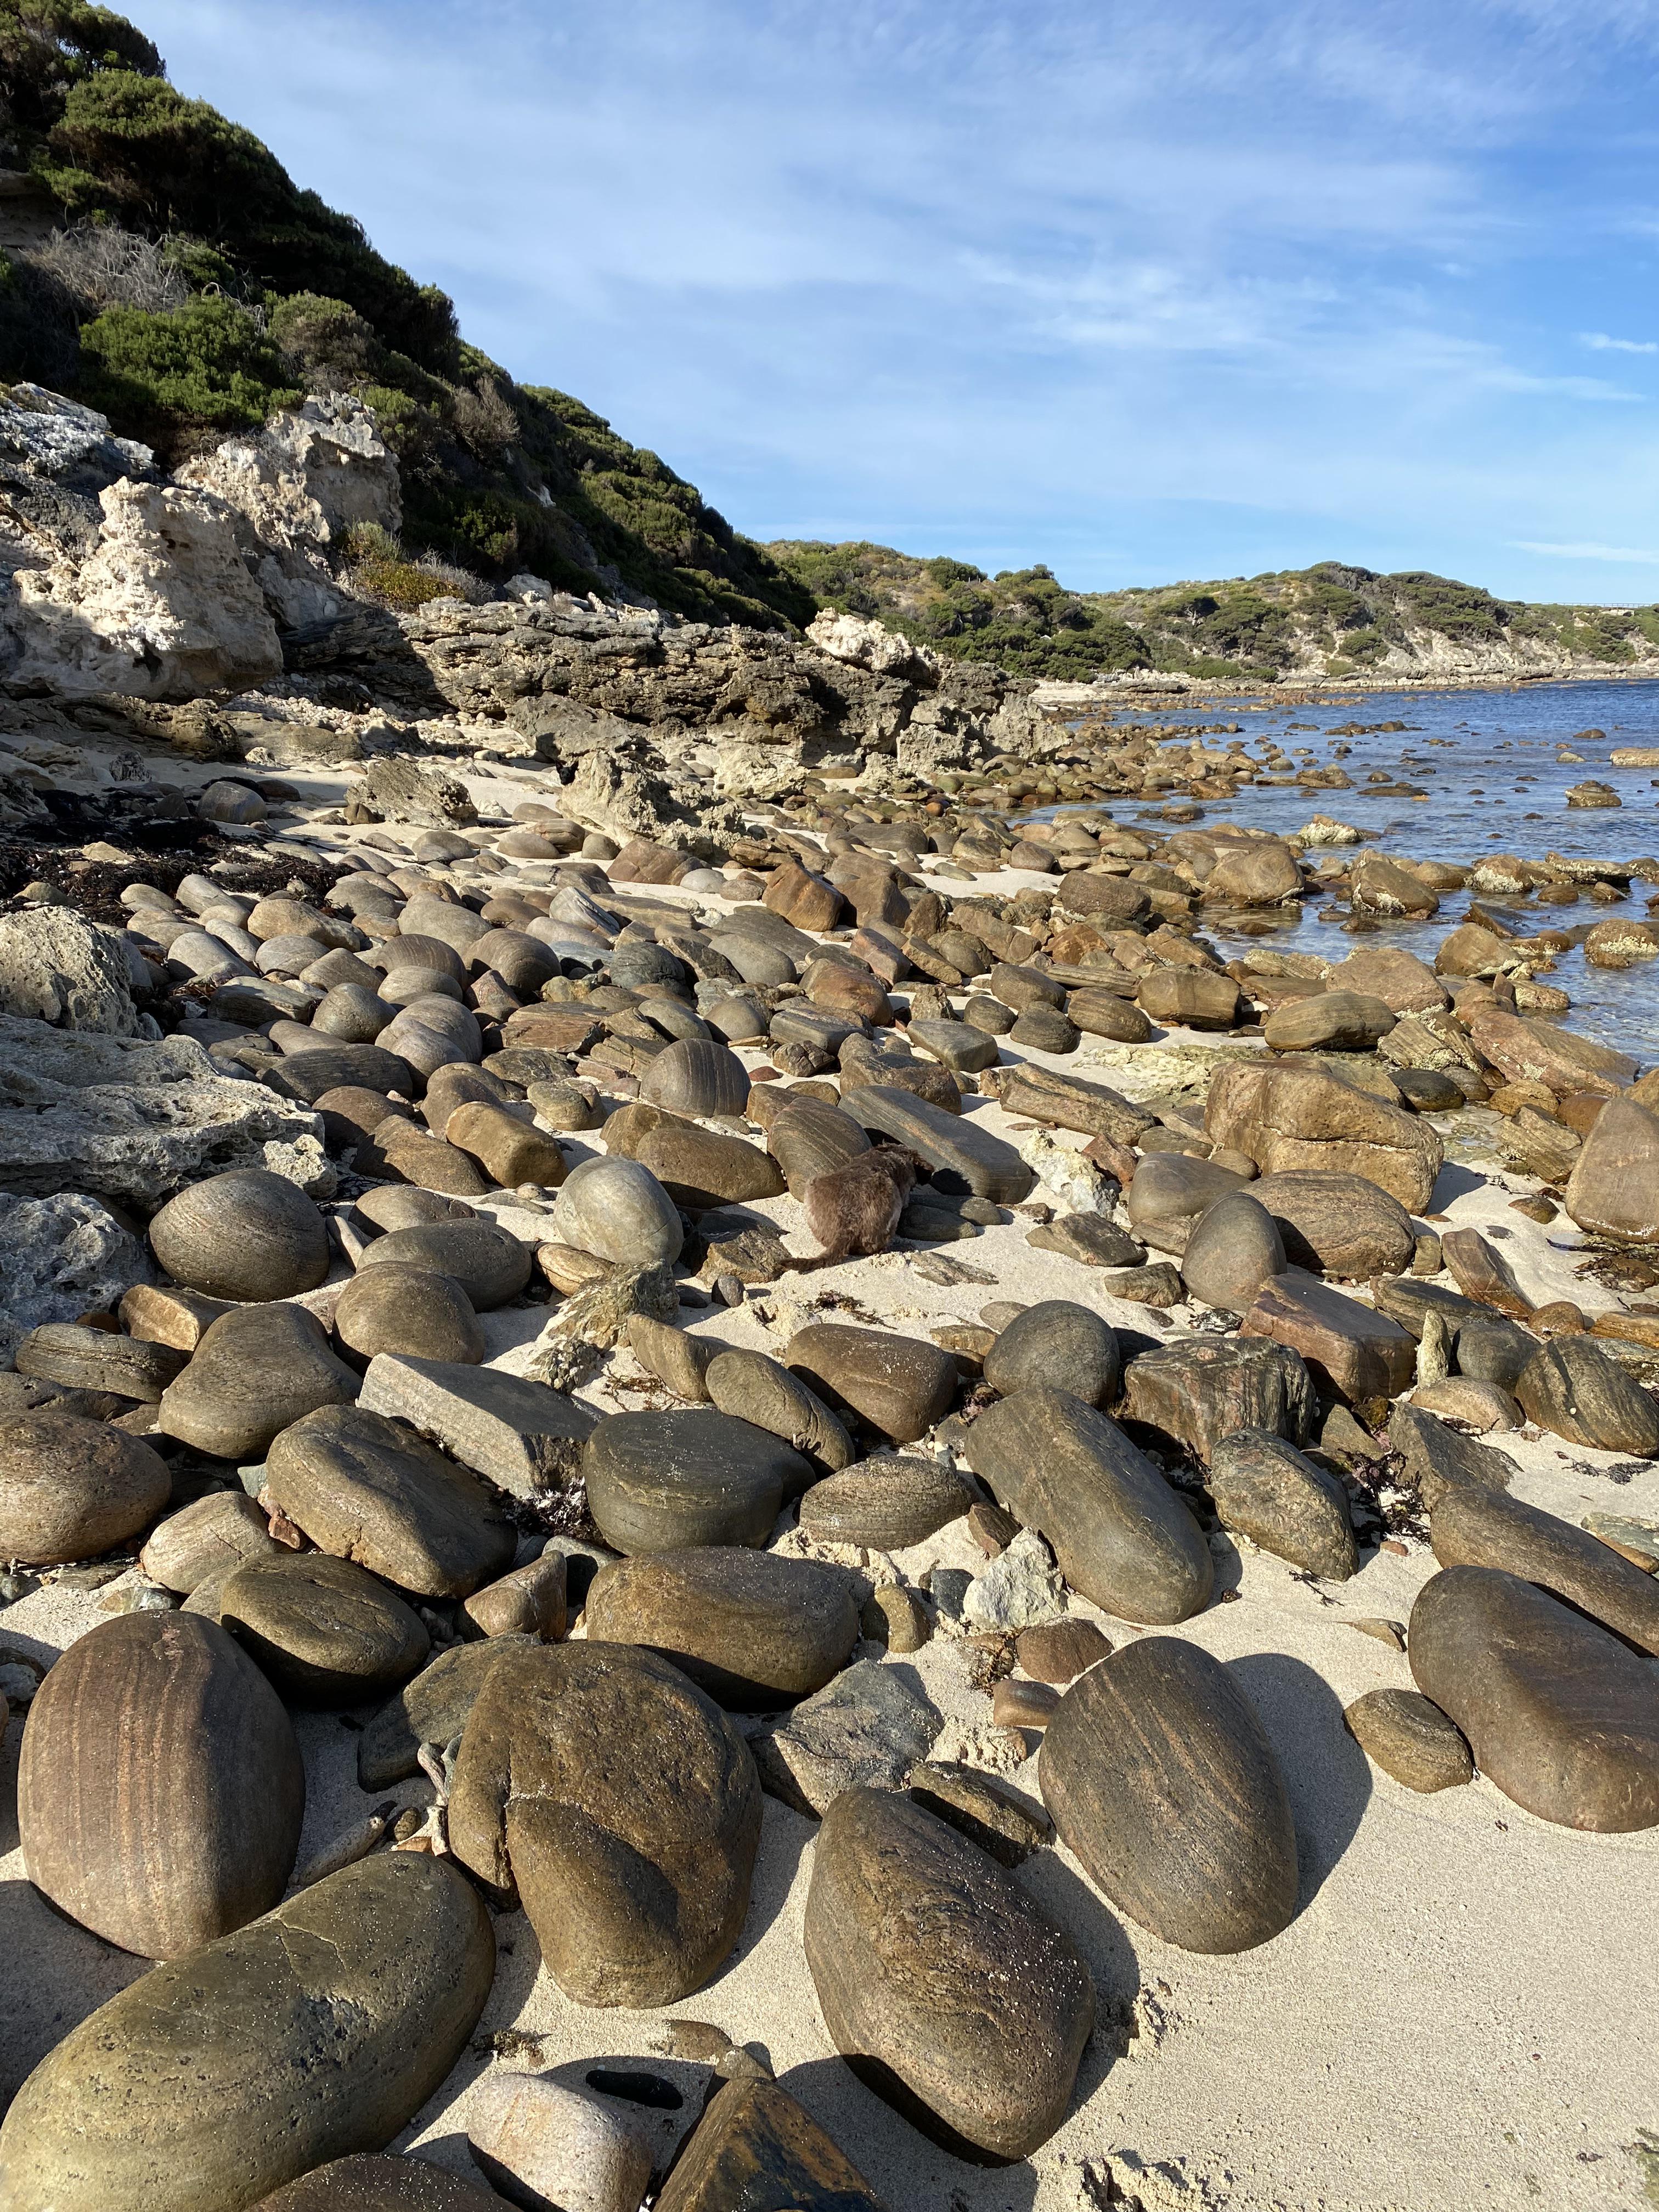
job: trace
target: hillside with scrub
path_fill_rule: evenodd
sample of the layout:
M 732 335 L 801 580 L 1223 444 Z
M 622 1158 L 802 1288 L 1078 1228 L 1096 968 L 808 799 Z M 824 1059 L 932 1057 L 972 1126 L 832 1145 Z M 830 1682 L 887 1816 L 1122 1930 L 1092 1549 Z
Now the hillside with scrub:
M 1030 677 L 1074 680 L 1140 671 L 1211 679 L 1564 672 L 1633 664 L 1659 656 L 1659 606 L 1620 609 L 1503 602 L 1484 589 L 1425 572 L 1380 574 L 1334 562 L 1250 577 L 1103 592 L 1068 591 L 1045 565 L 993 575 L 951 557 L 915 558 L 876 544 L 778 541 L 766 549 L 823 605 L 872 618 L 945 655 L 995 663 Z
M 576 592 L 627 592 L 695 617 L 777 629 L 809 621 L 815 607 L 802 586 L 652 452 L 630 445 L 581 402 L 560 391 L 522 384 L 461 337 L 451 300 L 378 254 L 360 223 L 296 184 L 254 134 L 173 87 L 155 44 L 119 14 L 76 0 L 0 0 L 0 170 L 10 243 L 0 254 L 0 384 L 30 380 L 88 403 L 172 466 L 313 392 L 350 391 L 371 404 L 402 468 L 404 518 L 402 543 L 371 542 L 360 548 L 359 577 L 378 597 L 406 608 L 473 578 L 485 586 L 526 568 Z

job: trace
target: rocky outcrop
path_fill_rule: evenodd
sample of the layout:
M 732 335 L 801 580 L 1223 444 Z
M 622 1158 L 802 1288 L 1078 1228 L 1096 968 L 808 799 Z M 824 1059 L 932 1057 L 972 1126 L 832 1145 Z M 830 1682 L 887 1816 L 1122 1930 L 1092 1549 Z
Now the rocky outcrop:
M 82 561 L 61 556 L 48 566 L 19 569 L 10 601 L 0 603 L 0 672 L 16 685 L 69 696 L 103 693 L 161 699 L 185 699 L 209 690 L 241 690 L 278 675 L 282 653 L 274 623 L 239 551 L 232 510 L 208 492 L 173 483 L 138 483 L 124 477 L 99 495 L 102 519 L 94 546 Z
M 0 402 L 0 577 L 23 568 L 45 567 L 61 556 L 78 557 L 90 551 L 99 534 L 99 494 L 123 477 L 143 480 L 154 471 L 154 454 L 147 446 L 113 436 L 107 419 L 99 412 L 31 383 L 19 383 Z
M 179 481 L 215 494 L 231 510 L 239 550 L 278 622 L 289 628 L 337 618 L 350 601 L 325 564 L 352 527 L 368 524 L 395 533 L 402 520 L 398 463 L 378 435 L 373 410 L 356 398 L 337 394 L 308 398 L 298 410 L 277 414 L 258 433 L 230 440 L 179 471 Z

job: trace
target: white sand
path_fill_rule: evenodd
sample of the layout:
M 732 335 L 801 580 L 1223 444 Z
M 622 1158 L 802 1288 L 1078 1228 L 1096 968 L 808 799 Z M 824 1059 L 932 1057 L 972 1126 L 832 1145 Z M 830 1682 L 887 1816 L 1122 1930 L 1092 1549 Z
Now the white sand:
M 781 2081 L 832 2133 L 896 2212 L 1047 2212 L 1105 2203 L 1103 2163 L 1152 2212 L 1265 2208 L 1288 2212 L 1424 2212 L 1540 2203 L 1576 2212 L 1629 2212 L 1659 2199 L 1659 2064 L 1653 1936 L 1659 1832 L 1628 1838 L 1577 1835 L 1533 1819 L 1486 1782 L 1422 1799 L 1373 1769 L 1341 1725 L 1342 1707 L 1367 1689 L 1411 1684 L 1407 1659 L 1349 1625 L 1365 1615 L 1404 1621 L 1434 1562 L 1425 1546 L 1375 1554 L 1347 1584 L 1307 1586 L 1276 1559 L 1218 1537 L 1218 1586 L 1237 1595 L 1176 1630 L 1233 1666 L 1279 1750 L 1296 1813 L 1304 1873 L 1301 1911 L 1278 1940 L 1236 1959 L 1202 1959 L 1160 1944 L 1103 1904 L 1062 1848 L 1034 1856 L 1018 1876 L 1073 1933 L 1096 1975 L 1101 2018 L 1068 2122 L 1027 2166 L 972 2168 L 935 2149 L 859 2083 L 832 2051 L 802 1959 L 800 1923 L 816 1826 L 769 1799 L 752 1906 L 738 1951 L 704 1990 L 663 2014 L 602 2014 L 568 2002 L 544 1975 L 523 1915 L 501 1919 L 499 1973 L 478 2036 L 510 2027 L 540 2037 L 539 2063 L 575 2084 L 595 2061 L 645 2061 L 684 2092 L 681 2113 L 645 2115 L 665 2148 L 695 2114 L 708 2074 L 657 2052 L 665 2019 L 707 2020 L 765 2051 Z M 819 1291 L 846 1290 L 896 1326 L 919 1333 L 1000 1298 L 1073 1297 L 1123 1327 L 1157 1330 L 1146 1310 L 1103 1297 L 1088 1268 L 1028 1247 L 1018 1219 L 941 1251 L 996 1280 L 941 1289 L 895 1254 L 787 1280 L 741 1308 L 688 1316 L 694 1331 L 776 1351 Z M 0 2042 L 0 2095 L 6 2095 L 55 2040 L 143 1968 L 52 1911 L 26 1882 L 15 1844 L 15 1719 L 0 1772 L 0 1950 L 9 1972 Z M 1508 1209 L 1527 1179 L 1449 1170 L 1439 1194 L 1452 1222 L 1513 1228 L 1502 1249 L 1533 1297 L 1571 1297 L 1592 1310 L 1619 1301 L 1571 1273 L 1577 1234 L 1565 1217 L 1545 1231 Z M 1515 1493 L 1576 1522 L 1592 1509 L 1659 1516 L 1659 1468 L 1615 1486 L 1613 1455 L 1503 1437 L 1520 1468 Z M 355 1783 L 356 1734 L 335 1717 L 301 1717 L 311 1790 L 301 1860 L 368 1809 Z M 47 1659 L 102 1618 L 96 1598 L 45 1587 L 0 1615 L 0 1641 Z M 465 2057 L 401 2142 L 464 2169 L 468 2094 L 490 2059 Z M 968 1684 L 968 1646 L 935 1638 L 912 1662 L 947 1719 L 986 1727 L 990 1701 Z M 1089 1046 L 1056 1066 L 1141 1095 L 1169 1086 L 1167 1058 Z M 492 1357 L 521 1370 L 545 1312 L 493 1316 Z M 911 1579 L 933 1560 L 975 1565 L 961 1523 L 898 1561 Z M 603 1410 L 642 1401 L 621 1382 L 633 1364 L 624 1353 L 583 1394 Z M 1496 1124 L 1483 1112 L 1439 1123 L 1462 1152 Z M 798 1207 L 780 1200 L 763 1207 L 806 1249 Z M 975 1119 L 1019 1139 L 998 1108 L 970 1100 Z M 428 1786 L 416 1781 L 386 1795 L 424 1803 Z M 1040 1759 L 1012 1778 L 1038 1795 Z M 1106 1620 L 1116 1643 L 1144 1632 Z

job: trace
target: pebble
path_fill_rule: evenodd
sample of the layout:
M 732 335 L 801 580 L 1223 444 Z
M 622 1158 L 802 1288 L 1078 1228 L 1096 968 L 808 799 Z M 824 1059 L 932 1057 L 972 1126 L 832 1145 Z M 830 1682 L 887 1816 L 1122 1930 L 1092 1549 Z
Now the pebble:
M 1072 1619 L 1036 1625 L 1020 1632 L 1016 1644 L 1018 1665 L 1027 1674 L 1041 1683 L 1064 1686 L 1109 1654 L 1114 1646 L 1093 1622 Z
M 860 1787 L 843 1792 L 825 1813 L 815 1846 L 802 1935 L 807 1961 L 830 2038 L 877 2094 L 896 2104 L 945 2148 L 980 2159 L 1012 2161 L 1031 2155 L 1064 2120 L 1096 2008 L 1091 1976 L 1068 1937 L 991 1857 L 911 1799 Z
M 648 2140 L 618 2113 L 614 2100 L 601 2101 L 547 2077 L 496 2069 L 478 2084 L 468 2103 L 467 2145 L 483 2174 L 516 2203 L 557 2208 L 557 2212 L 637 2212 L 651 2177 L 653 2154 Z
M 149 1241 L 159 1263 L 178 1284 L 212 1297 L 235 1301 L 264 1301 L 289 1297 L 320 1285 L 329 1270 L 329 1248 L 325 1224 L 317 1207 L 293 1182 L 267 1170 L 249 1169 L 215 1176 L 188 1188 L 161 1208 L 149 1223 Z
M 494 1891 L 516 1893 L 539 1942 L 543 1962 L 560 1989 L 579 2003 L 639 2008 L 672 2003 L 701 1988 L 731 1952 L 744 1923 L 760 1828 L 760 1793 L 750 1756 L 728 1718 L 673 1665 L 649 1651 L 598 1643 L 511 1645 L 485 1680 L 465 1729 L 448 1811 L 449 1843 L 459 1860 Z
M 1383 1687 L 1366 1693 L 1347 1707 L 1343 1717 L 1348 1729 L 1376 1764 L 1406 1787 L 1424 1795 L 1468 1784 L 1474 1778 L 1474 1763 L 1468 1742 L 1443 1710 L 1417 1692 Z
M 18 1828 L 27 1878 L 62 1911 L 117 1947 L 152 1958 L 175 1958 L 246 1924 L 278 1902 L 293 1867 L 306 1801 L 305 1772 L 289 1718 L 262 1673 L 217 1625 L 177 1613 L 137 1612 L 84 1633 L 50 1669 L 29 1708 L 18 1769 Z

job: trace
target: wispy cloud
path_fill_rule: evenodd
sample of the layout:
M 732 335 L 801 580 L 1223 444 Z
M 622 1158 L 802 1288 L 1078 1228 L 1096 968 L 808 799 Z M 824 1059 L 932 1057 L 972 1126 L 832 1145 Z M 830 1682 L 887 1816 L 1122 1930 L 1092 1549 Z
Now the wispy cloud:
M 1513 541 L 1521 550 L 1572 561 L 1605 562 L 1640 565 L 1659 565 L 1659 550 L 1634 549 L 1590 543 L 1555 543 L 1520 540 Z
M 870 535 L 1006 567 L 1045 558 L 1080 585 L 1243 572 L 1332 556 L 1466 574 L 1506 592 L 1562 596 L 1571 563 L 1603 562 L 1612 592 L 1652 559 L 1634 550 L 1659 502 L 1659 444 L 1635 362 L 1659 343 L 1614 335 L 1659 272 L 1659 215 L 1647 198 L 1659 0 L 1408 0 L 1357 15 L 1348 0 L 1127 0 L 1080 14 L 1069 0 L 962 0 L 947 14 L 911 0 L 487 0 L 459 21 L 450 0 L 138 0 L 182 89 L 204 94 L 267 137 L 299 179 L 362 217 L 379 247 L 455 292 L 468 334 L 522 378 L 570 389 L 699 483 L 726 514 L 755 535 Z M 1584 351 L 1629 359 L 1628 379 L 1585 373 Z

